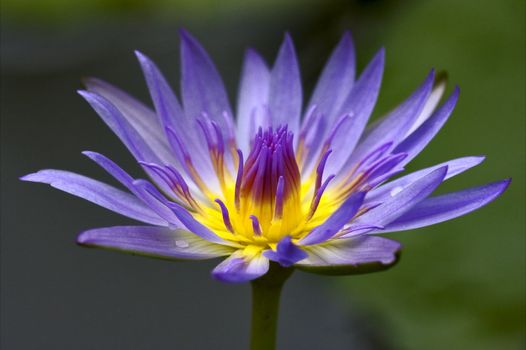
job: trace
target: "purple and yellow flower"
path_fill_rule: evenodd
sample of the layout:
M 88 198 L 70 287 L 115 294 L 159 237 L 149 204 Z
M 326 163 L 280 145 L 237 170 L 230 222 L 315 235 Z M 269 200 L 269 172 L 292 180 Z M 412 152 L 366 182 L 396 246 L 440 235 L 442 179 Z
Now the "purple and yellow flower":
M 107 157 L 95 152 L 83 152 L 123 185 L 125 191 L 77 174 L 60 170 L 44 170 L 24 176 L 22 180 L 45 183 L 148 225 L 98 228 L 80 233 L 79 244 L 174 260 L 195 260 L 226 257 L 213 271 L 213 276 L 222 281 L 241 282 L 256 279 L 268 271 L 270 261 L 312 272 L 332 274 L 353 274 L 385 269 L 397 262 L 400 244 L 378 234 L 420 228 L 458 217 L 489 203 L 505 190 L 511 180 L 505 180 L 438 196 L 430 196 L 442 182 L 481 163 L 484 156 L 463 157 L 391 179 L 403 172 L 406 165 L 422 151 L 445 123 L 455 107 L 459 92 L 458 87 L 440 104 L 446 83 L 444 78 L 431 71 L 416 90 L 402 103 L 385 116 L 367 127 L 380 88 L 384 63 L 384 51 L 380 49 L 357 79 L 355 75 L 355 55 L 350 35 L 346 33 L 331 55 L 305 108 L 298 64 L 291 37 L 286 35 L 273 67 L 269 68 L 257 52 L 250 49 L 246 53 L 242 72 L 235 119 L 222 81 L 213 63 L 201 45 L 187 32 L 181 31 L 181 104 L 157 66 L 144 54 L 136 52 L 154 104 L 154 111 L 112 85 L 97 79 L 87 79 L 85 91 L 79 92 L 123 142 L 144 170 L 149 179 L 135 179 Z

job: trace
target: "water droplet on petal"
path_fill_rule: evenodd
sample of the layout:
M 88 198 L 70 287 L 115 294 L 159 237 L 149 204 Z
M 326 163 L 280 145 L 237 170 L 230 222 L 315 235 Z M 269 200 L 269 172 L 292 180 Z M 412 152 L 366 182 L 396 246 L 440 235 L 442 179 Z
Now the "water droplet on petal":
M 403 187 L 402 186 L 398 186 L 394 188 L 390 191 L 390 195 L 393 197 L 394 196 L 403 190 Z
M 176 240 L 175 243 L 176 246 L 180 248 L 185 248 L 189 247 L 189 243 L 183 240 Z

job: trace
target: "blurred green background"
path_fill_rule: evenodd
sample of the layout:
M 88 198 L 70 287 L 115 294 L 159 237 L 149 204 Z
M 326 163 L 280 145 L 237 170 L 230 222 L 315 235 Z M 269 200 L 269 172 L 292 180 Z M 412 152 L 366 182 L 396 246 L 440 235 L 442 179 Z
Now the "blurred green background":
M 50 87 L 39 82 L 59 76 L 72 92 L 77 82 L 70 76 L 98 75 L 119 85 L 147 100 L 138 69 L 130 69 L 135 64 L 131 49 L 138 48 L 156 59 L 175 85 L 178 75 L 176 28 L 184 26 L 196 35 L 209 50 L 224 78 L 234 102 L 243 50 L 247 45 L 257 47 L 271 63 L 285 29 L 291 32 L 298 50 L 306 92 L 310 91 L 327 56 L 343 30 L 351 29 L 356 45 L 360 70 L 379 46 L 386 46 L 387 60 L 382 90 L 374 116 L 381 115 L 406 97 L 432 67 L 449 72 L 450 90 L 455 83 L 461 87 L 460 101 L 451 119 L 432 143 L 412 164 L 409 171 L 461 156 L 484 154 L 488 159 L 480 166 L 446 183 L 441 190 L 449 191 L 513 176 L 513 183 L 503 197 L 479 211 L 468 216 L 429 228 L 390 235 L 405 245 L 401 263 L 389 272 L 346 278 L 313 278 L 329 297 L 335 299 L 343 311 L 374 328 L 377 335 L 354 349 L 523 349 L 525 345 L 526 252 L 525 229 L 525 46 L 525 0 L 500 1 L 436 0 L 425 1 L 231 0 L 165 0 L 153 1 L 131 0 L 2 0 L 2 103 L 10 104 L 3 113 L 2 143 L 12 120 L 10 112 L 31 101 L 37 89 L 28 91 L 25 98 L 15 98 L 4 91 L 14 86 Z M 34 169 L 35 165 L 16 159 L 12 152 L 30 152 L 29 147 L 12 143 L 3 151 L 2 170 L 17 165 L 20 172 Z M 34 106 L 34 113 L 27 121 L 37 120 L 39 108 L 56 110 L 63 91 L 58 88 L 55 101 L 47 101 L 45 106 Z M 52 165 L 70 168 L 58 155 L 48 154 L 41 167 Z M 298 330 L 309 335 L 323 319 L 312 321 L 313 329 Z M 4 256 L 4 265 L 16 262 Z

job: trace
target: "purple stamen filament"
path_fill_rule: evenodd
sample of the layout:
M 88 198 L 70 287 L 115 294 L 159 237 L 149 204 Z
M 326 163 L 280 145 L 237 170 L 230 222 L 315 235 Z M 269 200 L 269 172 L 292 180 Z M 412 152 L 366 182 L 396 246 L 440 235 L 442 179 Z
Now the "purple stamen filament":
M 253 231 L 256 236 L 261 236 L 262 234 L 262 230 L 259 221 L 257 217 L 253 215 L 250 215 L 249 217 L 252 221 L 252 225 Z
M 223 221 L 227 230 L 231 232 L 231 233 L 235 233 L 235 232 L 231 223 L 230 219 L 229 212 L 225 204 L 219 199 L 215 199 L 215 201 L 220 207 L 222 213 Z

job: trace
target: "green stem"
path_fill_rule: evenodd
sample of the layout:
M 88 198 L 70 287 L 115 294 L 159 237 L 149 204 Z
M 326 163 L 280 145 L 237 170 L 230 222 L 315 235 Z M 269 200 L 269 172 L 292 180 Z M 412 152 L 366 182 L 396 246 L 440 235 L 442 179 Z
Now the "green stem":
M 280 294 L 284 283 L 293 272 L 293 268 L 284 268 L 272 261 L 268 273 L 261 277 L 251 282 L 252 288 L 252 322 L 250 350 L 271 350 L 275 349 L 277 324 L 278 318 Z

